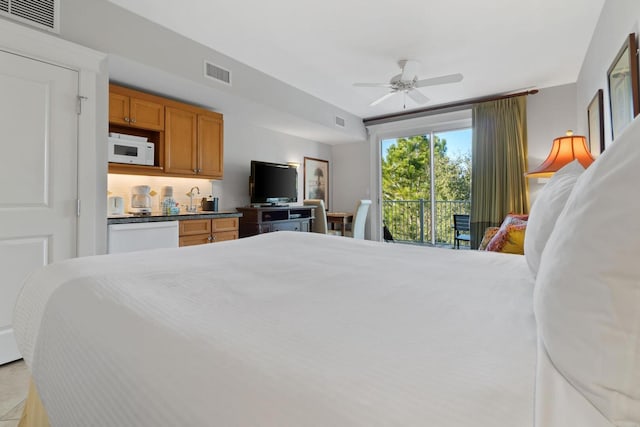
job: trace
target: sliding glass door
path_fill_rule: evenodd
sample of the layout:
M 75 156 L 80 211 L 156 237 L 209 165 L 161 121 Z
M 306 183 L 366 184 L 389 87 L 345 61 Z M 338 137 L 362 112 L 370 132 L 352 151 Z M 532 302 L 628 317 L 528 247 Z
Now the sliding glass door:
M 470 212 L 471 142 L 471 128 L 454 130 L 434 131 L 408 137 L 391 138 L 383 140 L 381 146 L 382 208 L 383 224 L 395 241 L 442 246 L 451 246 L 453 242 L 453 214 Z

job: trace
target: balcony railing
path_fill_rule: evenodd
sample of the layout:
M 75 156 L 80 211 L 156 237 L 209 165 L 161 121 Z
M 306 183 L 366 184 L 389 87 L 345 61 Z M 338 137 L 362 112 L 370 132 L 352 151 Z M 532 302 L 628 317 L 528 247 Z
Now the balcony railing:
M 452 245 L 454 240 L 453 219 L 453 214 L 470 214 L 470 201 L 466 200 L 446 201 L 435 201 L 435 218 L 432 218 L 432 212 L 431 201 L 421 199 L 419 200 L 384 200 L 382 204 L 383 216 L 383 221 L 392 234 L 395 241 L 423 244 L 430 244 L 434 243 L 439 246 Z M 435 221 L 435 239 L 432 233 L 432 221 Z

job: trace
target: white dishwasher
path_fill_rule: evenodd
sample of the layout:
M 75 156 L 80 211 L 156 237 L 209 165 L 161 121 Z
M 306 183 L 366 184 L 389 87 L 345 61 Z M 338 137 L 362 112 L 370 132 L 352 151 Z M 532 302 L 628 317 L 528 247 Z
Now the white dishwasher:
M 179 245 L 179 228 L 178 221 L 161 221 L 159 222 L 129 223 L 123 224 L 112 224 L 108 225 L 108 248 L 107 253 L 111 254 L 159 248 L 177 248 Z

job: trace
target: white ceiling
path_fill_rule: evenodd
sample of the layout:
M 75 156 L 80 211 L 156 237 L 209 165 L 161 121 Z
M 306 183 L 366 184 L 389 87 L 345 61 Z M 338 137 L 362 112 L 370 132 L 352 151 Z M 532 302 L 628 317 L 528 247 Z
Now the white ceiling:
M 320 2 L 293 0 L 264 1 L 260 0 L 228 1 L 194 0 L 109 0 L 116 4 L 360 117 L 370 117 L 404 110 L 405 96 L 399 94 L 372 108 L 368 104 L 386 93 L 387 89 L 354 87 L 354 82 L 386 82 L 400 71 L 397 62 L 403 58 L 421 61 L 420 79 L 461 72 L 465 79 L 460 83 L 420 89 L 430 100 L 424 107 L 487 95 L 512 92 L 528 88 L 542 88 L 575 82 L 605 0 L 404 0 L 385 1 L 367 0 L 324 0 Z M 406 110 L 422 107 L 406 97 Z

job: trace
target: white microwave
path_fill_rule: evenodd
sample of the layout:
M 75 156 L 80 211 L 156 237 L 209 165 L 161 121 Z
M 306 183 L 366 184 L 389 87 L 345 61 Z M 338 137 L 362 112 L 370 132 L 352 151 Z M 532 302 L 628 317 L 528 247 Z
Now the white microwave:
M 136 141 L 118 138 L 108 137 L 108 144 L 109 148 L 108 159 L 109 162 L 120 163 L 144 165 L 154 165 L 154 144 L 150 142 Z

